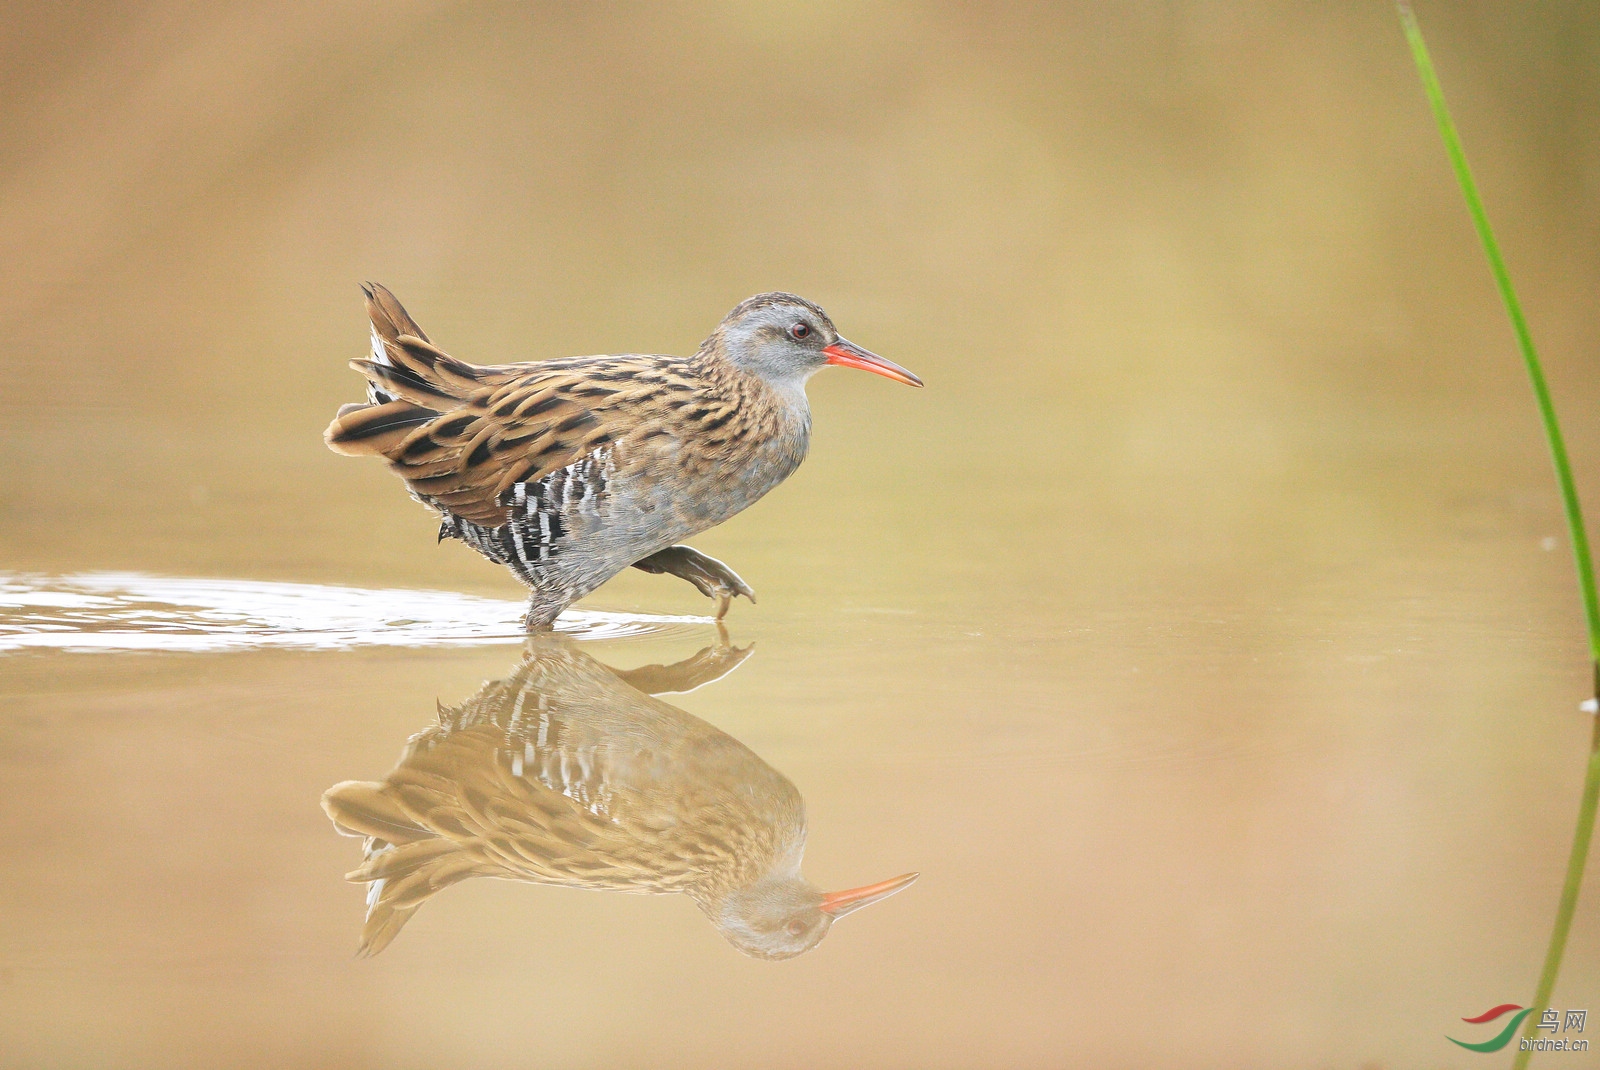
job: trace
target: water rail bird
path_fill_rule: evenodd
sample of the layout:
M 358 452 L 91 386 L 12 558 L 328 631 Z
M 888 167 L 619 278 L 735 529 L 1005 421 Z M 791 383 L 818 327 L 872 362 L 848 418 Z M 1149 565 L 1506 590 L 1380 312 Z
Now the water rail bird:
M 804 804 L 796 786 L 737 740 L 641 689 L 684 691 L 730 672 L 750 649 L 709 648 L 681 663 L 618 673 L 581 651 L 567 636 L 546 633 L 529 638 L 522 661 L 508 679 L 487 682 L 471 700 L 439 711 L 438 722 L 412 738 L 395 768 L 380 782 L 340 782 L 325 793 L 322 806 L 341 833 L 364 837 L 364 862 L 347 879 L 368 884 L 368 909 L 359 951 L 371 955 L 383 950 L 424 902 L 453 883 L 480 876 L 551 885 L 641 893 L 684 893 L 738 951 L 771 961 L 793 957 L 817 946 L 838 918 L 909 886 L 916 873 L 845 891 L 824 894 L 800 874 L 806 835 Z
M 828 364 L 863 369 L 915 387 L 923 384 L 914 374 L 842 338 L 822 308 L 791 293 L 762 293 L 736 305 L 692 356 L 597 355 L 493 366 L 470 365 L 439 350 L 385 287 L 364 285 L 371 326 L 371 357 L 350 362 L 368 381 L 368 402 L 343 405 L 323 436 L 341 454 L 382 456 L 415 498 L 442 516 L 439 538 L 457 538 L 511 571 L 532 590 L 525 623 L 530 631 L 546 629 L 563 609 L 627 567 L 682 577 L 715 601 L 719 620 L 735 596 L 755 597 L 751 588 L 725 564 L 678 542 L 746 509 L 796 470 L 807 453 L 812 421 L 804 387 L 810 376 Z

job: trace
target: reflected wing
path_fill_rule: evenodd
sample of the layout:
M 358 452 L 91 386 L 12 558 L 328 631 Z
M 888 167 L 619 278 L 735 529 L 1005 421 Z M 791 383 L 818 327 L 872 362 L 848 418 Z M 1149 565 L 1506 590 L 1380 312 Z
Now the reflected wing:
M 453 731 L 429 749 L 414 752 L 380 784 L 347 784 L 331 790 L 339 826 L 383 839 L 393 849 L 375 851 L 348 879 L 364 882 L 413 878 L 428 870 L 448 870 L 451 883 L 464 876 L 487 875 L 609 890 L 672 891 L 699 875 L 696 860 L 681 853 L 661 854 L 661 836 L 670 834 L 678 816 L 615 784 L 609 756 L 591 746 L 578 748 L 511 734 L 490 723 Z M 438 883 L 430 877 L 415 881 L 420 886 Z

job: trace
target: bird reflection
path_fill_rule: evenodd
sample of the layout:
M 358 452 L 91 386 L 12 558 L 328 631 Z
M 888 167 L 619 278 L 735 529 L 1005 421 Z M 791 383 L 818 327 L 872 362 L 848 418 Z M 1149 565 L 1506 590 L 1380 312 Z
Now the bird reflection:
M 437 722 L 410 739 L 397 766 L 380 782 L 345 781 L 326 791 L 321 804 L 340 832 L 364 838 L 364 863 L 346 878 L 369 885 L 360 954 L 376 954 L 389 944 L 426 899 L 460 880 L 481 876 L 543 884 L 640 893 L 683 892 L 737 949 L 756 958 L 787 959 L 816 947 L 839 917 L 909 886 L 916 873 L 841 892 L 822 893 L 799 873 L 806 834 L 803 800 L 794 785 L 736 739 L 651 695 L 686 691 L 730 673 L 751 652 L 721 643 L 673 665 L 618 671 L 603 665 L 561 634 L 530 637 L 521 662 L 507 679 L 489 682 L 464 704 L 439 710 Z

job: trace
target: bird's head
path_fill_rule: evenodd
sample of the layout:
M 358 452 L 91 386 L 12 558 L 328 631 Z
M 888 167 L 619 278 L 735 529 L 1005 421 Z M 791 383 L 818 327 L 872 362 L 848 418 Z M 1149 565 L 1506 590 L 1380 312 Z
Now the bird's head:
M 923 382 L 911 372 L 840 337 L 831 320 L 820 307 L 793 294 L 777 292 L 754 296 L 740 303 L 722 321 L 702 348 L 719 353 L 739 369 L 758 376 L 774 386 L 787 391 L 800 390 L 811 375 L 829 364 L 858 368 L 876 373 L 909 385 L 921 387 Z
M 835 920 L 848 913 L 889 896 L 913 883 L 919 874 L 912 873 L 864 887 L 824 894 L 800 876 L 774 877 L 731 893 L 717 906 L 708 911 L 714 924 L 738 950 L 753 957 L 775 961 L 790 958 L 811 950 L 821 942 Z

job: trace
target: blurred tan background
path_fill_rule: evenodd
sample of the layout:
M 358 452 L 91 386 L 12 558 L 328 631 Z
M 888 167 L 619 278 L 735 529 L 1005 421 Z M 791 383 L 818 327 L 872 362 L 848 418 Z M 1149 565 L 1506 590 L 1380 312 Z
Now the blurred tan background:
M 516 652 L 147 658 L 44 656 L 3 662 L 9 765 L 0 822 L 18 852 L 0 899 L 0 1065 L 734 1065 L 1469 1066 L 1441 1034 L 1492 1004 L 1530 1000 L 1581 781 L 1583 641 L 1560 513 L 1522 368 L 1387 4 L 824 4 L 9 4 L 0 28 L 0 568 L 52 572 L 104 569 L 518 593 L 508 575 L 449 545 L 381 467 L 331 455 L 319 432 L 361 381 L 343 365 L 366 348 L 359 281 L 385 282 L 446 351 L 481 363 L 606 351 L 690 351 L 738 299 L 778 287 L 818 300 L 849 337 L 924 376 L 924 392 L 836 371 L 813 381 L 814 455 L 785 488 L 695 544 L 735 565 L 762 596 L 731 623 L 762 646 L 752 665 L 684 707 L 738 737 L 798 783 L 812 809 L 818 878 L 837 885 L 923 868 L 919 886 L 847 924 L 814 956 L 772 972 L 734 958 L 684 905 L 500 886 L 451 890 L 379 961 L 350 963 L 360 896 L 337 879 L 355 860 L 314 806 L 332 780 L 377 777 L 433 710 L 508 672 Z M 1600 15 L 1588 4 L 1422 3 L 1418 11 L 1544 355 L 1591 511 L 1599 511 Z M 1558 1006 L 1600 1006 L 1600 916 L 1585 898 Z M 699 612 L 704 603 L 679 583 L 629 575 L 590 600 L 611 609 Z
M 1107 503 L 1170 523 L 1204 498 L 1235 497 L 1234 511 L 1189 538 L 1224 541 L 1263 523 L 1319 528 L 1304 495 L 1252 493 L 1299 463 L 1430 466 L 1414 449 L 1473 420 L 1518 420 L 1529 459 L 1541 448 L 1498 309 L 1385 5 L 1077 5 L 780 5 L 14 5 L 5 21 L 0 317 L 5 333 L 6 510 L 32 522 L 3 528 L 7 560 L 48 568 L 91 552 L 106 564 L 144 565 L 181 547 L 199 569 L 293 575 L 385 570 L 412 546 L 414 508 L 362 467 L 327 457 L 315 433 L 360 384 L 342 364 L 364 344 L 357 281 L 388 283 L 448 350 L 485 361 L 624 350 L 688 351 L 744 295 L 784 286 L 821 300 L 847 332 L 921 372 L 938 388 L 916 397 L 830 377 L 817 381 L 820 435 L 846 436 L 881 420 L 896 430 L 871 446 L 938 460 L 899 477 L 960 507 L 1108 463 L 1177 473 L 1168 502 Z M 1582 455 L 1596 334 L 1596 26 L 1584 5 L 1434 5 L 1421 11 Z M 312 556 L 217 536 L 247 516 L 248 527 L 317 532 Z M 1291 395 L 1306 413 L 1287 427 L 1263 426 Z M 994 446 L 1016 479 L 972 463 Z M 1221 465 L 1233 487 L 1193 482 Z M 1171 534 L 1134 522 L 1131 538 Z M 1468 406 L 1433 428 L 1439 407 Z M 349 538 L 370 517 L 364 547 Z

